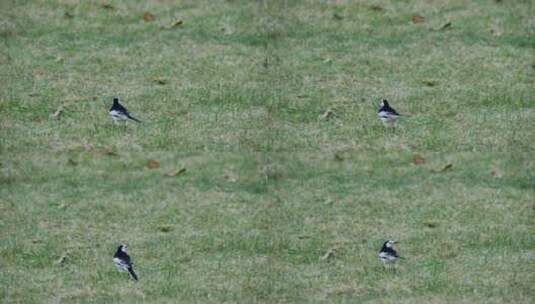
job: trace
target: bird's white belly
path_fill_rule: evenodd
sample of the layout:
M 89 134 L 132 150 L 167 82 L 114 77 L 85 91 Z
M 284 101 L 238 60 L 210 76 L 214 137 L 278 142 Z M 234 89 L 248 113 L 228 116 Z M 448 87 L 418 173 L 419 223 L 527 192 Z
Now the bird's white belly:
M 390 263 L 395 262 L 396 258 L 396 257 L 387 253 L 383 252 L 382 251 L 379 255 L 380 258 L 382 262 L 386 263 Z
M 399 117 L 400 116 L 384 111 L 382 111 L 378 113 L 380 119 L 384 122 L 392 122 L 396 121 Z
M 125 120 L 129 119 L 128 118 L 124 113 L 114 110 L 113 110 L 109 112 L 109 114 L 114 121 Z

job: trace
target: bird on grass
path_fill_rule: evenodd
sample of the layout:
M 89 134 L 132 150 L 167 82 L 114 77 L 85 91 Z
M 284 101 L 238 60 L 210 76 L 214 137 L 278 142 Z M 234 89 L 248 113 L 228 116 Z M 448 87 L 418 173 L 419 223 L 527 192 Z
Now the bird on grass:
M 379 257 L 383 264 L 393 264 L 399 258 L 401 258 L 393 247 L 393 245 L 398 242 L 396 242 L 391 240 L 387 240 L 383 245 L 379 253 Z
M 381 102 L 381 106 L 378 111 L 378 115 L 380 119 L 383 123 L 388 124 L 386 123 L 394 124 L 399 117 L 401 116 L 396 110 L 391 107 L 386 99 L 385 99 Z
M 130 257 L 127 252 L 128 247 L 124 244 L 120 244 L 122 245 L 119 245 L 117 250 L 113 257 L 113 261 L 114 261 L 119 271 L 124 272 L 129 272 L 129 273 L 135 281 L 138 281 L 138 278 L 136 274 L 133 269 L 133 262 L 132 262 Z
M 116 124 L 120 121 L 127 121 L 128 119 L 141 123 L 141 121 L 131 116 L 128 111 L 124 106 L 120 104 L 119 99 L 118 97 L 114 97 L 113 100 L 113 104 L 109 111 L 109 114 L 112 119 Z

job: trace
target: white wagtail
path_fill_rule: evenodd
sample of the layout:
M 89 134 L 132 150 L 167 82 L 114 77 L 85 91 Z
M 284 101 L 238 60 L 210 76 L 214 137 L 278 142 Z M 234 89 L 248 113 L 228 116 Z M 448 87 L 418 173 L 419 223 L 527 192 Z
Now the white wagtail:
M 401 115 L 394 109 L 391 107 L 386 99 L 384 99 L 381 103 L 381 107 L 378 111 L 378 115 L 382 122 L 385 123 L 389 123 L 393 124 Z
M 114 261 L 119 271 L 124 272 L 126 271 L 129 272 L 133 279 L 137 281 L 138 279 L 137 275 L 136 274 L 133 269 L 133 262 L 132 262 L 130 257 L 127 252 L 128 247 L 124 244 L 120 244 L 116 252 L 113 257 L 113 261 Z
M 398 242 L 387 240 L 383 245 L 379 253 L 379 257 L 381 261 L 385 264 L 389 264 L 393 263 L 399 258 L 401 258 L 394 249 L 393 245 Z
M 119 122 L 120 121 L 126 121 L 130 119 L 139 123 L 141 123 L 141 121 L 131 116 L 126 108 L 119 103 L 119 98 L 114 96 L 113 100 L 113 104 L 109 111 L 109 114 L 115 123 Z

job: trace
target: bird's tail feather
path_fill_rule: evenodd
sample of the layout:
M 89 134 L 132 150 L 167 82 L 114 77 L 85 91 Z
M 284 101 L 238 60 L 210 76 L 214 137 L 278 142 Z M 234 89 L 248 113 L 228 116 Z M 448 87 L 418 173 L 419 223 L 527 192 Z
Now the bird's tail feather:
M 135 281 L 138 281 L 138 278 L 132 267 L 130 267 L 129 266 L 128 271 L 132 277 Z
M 139 123 L 141 123 L 141 121 L 137 119 L 130 115 L 128 115 L 128 118 Z

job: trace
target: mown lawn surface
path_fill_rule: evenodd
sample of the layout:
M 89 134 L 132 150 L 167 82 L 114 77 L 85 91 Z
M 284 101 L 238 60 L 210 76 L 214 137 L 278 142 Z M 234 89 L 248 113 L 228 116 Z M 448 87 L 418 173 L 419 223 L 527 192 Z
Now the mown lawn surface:
M 269 1 L 143 1 L 0 0 L 0 303 L 533 303 L 535 296 L 535 6 L 532 1 L 432 1 L 273 0 Z M 137 284 L 115 269 L 111 257 L 120 242 L 128 243 L 140 280 Z M 385 239 L 399 240 L 398 252 L 405 257 L 394 270 L 384 269 L 376 255 Z M 142 124 L 113 125 L 107 114 L 113 96 L 118 96 Z M 381 98 L 388 98 L 396 109 L 405 115 L 394 129 L 382 126 L 376 114 Z

